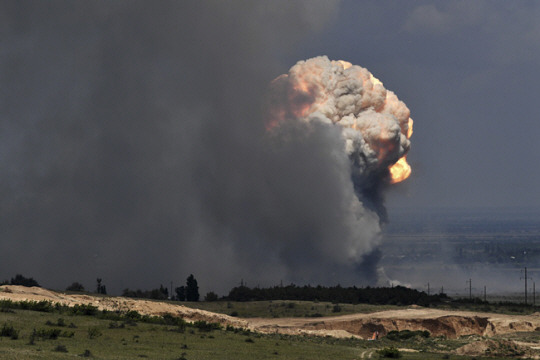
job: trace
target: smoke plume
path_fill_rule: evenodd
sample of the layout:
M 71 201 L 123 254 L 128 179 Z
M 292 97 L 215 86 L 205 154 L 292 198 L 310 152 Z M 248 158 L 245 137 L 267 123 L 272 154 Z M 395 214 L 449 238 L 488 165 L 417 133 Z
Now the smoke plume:
M 402 181 L 410 175 L 410 168 L 404 159 L 411 145 L 409 139 L 412 134 L 412 121 L 409 110 L 400 100 L 366 69 L 344 61 L 331 61 L 325 56 L 300 61 L 286 73 L 272 81 L 267 122 L 268 129 L 283 137 L 283 127 L 292 122 L 300 121 L 306 128 L 306 137 L 311 137 L 315 131 L 327 131 L 340 134 L 332 153 L 344 176 L 344 196 L 349 202 L 349 208 L 342 210 L 343 227 L 347 229 L 346 237 L 337 237 L 331 240 L 332 247 L 343 250 L 334 260 L 342 264 L 353 263 L 358 265 L 364 277 L 372 281 L 376 280 L 376 267 L 380 254 L 376 247 L 379 241 L 377 224 L 386 220 L 382 191 L 389 183 Z M 301 136 L 293 140 L 303 140 Z M 395 165 L 401 159 L 403 163 Z M 321 251 L 321 258 L 326 255 Z
M 0 4 L 0 36 L 3 40 L 0 56 L 1 95 L 0 100 L 0 197 L 0 281 L 18 273 L 35 278 L 41 285 L 62 289 L 76 280 L 92 290 L 99 276 L 112 294 L 126 288 L 150 288 L 173 281 L 176 287 L 192 272 L 203 290 L 223 292 L 244 279 L 250 285 L 271 285 L 279 282 L 365 284 L 373 280 L 375 257 L 368 256 L 378 246 L 382 186 L 389 183 L 389 167 L 406 153 L 409 145 L 406 139 L 408 110 L 364 69 L 319 58 L 295 65 L 286 79 L 273 81 L 270 102 L 266 102 L 269 82 L 285 69 L 280 61 L 293 51 L 295 44 L 310 33 L 323 29 L 336 13 L 335 2 L 290 1 L 224 3 L 200 1 L 164 2 L 150 7 L 144 2 L 29 2 L 5 1 Z M 308 85 L 308 92 L 296 91 L 296 80 L 307 65 L 326 80 Z M 284 111 L 283 117 L 275 117 L 279 108 Z M 309 112 L 297 112 L 309 104 Z

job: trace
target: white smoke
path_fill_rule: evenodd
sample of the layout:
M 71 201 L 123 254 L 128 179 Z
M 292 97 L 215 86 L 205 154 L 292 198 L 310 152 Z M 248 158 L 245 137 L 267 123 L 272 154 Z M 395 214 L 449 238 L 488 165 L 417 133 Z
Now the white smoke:
M 270 127 L 291 118 L 299 118 L 307 122 L 317 121 L 341 126 L 347 154 L 358 171 L 362 174 L 383 171 L 395 163 L 409 151 L 410 145 L 408 134 L 410 123 L 410 112 L 406 105 L 391 91 L 384 88 L 383 84 L 366 69 L 343 61 L 331 61 L 325 55 L 299 62 L 290 69 L 288 74 L 278 77 L 272 84 L 272 97 Z

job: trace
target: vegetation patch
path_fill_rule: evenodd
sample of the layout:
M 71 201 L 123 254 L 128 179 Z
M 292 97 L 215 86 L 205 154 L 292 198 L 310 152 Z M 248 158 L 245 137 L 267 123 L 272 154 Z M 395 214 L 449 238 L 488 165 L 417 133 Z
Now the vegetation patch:
M 19 333 L 12 325 L 4 323 L 1 329 L 0 330 L 0 337 L 8 337 L 14 340 L 18 339 Z
M 428 338 L 430 337 L 430 332 L 426 330 L 423 331 L 419 330 L 415 331 L 407 330 L 398 331 L 394 330 L 389 332 L 386 336 L 387 339 L 394 341 L 398 341 L 407 340 L 415 337 Z
M 377 352 L 381 358 L 401 358 L 402 356 L 401 352 L 397 349 L 394 347 L 389 347 L 378 350 Z

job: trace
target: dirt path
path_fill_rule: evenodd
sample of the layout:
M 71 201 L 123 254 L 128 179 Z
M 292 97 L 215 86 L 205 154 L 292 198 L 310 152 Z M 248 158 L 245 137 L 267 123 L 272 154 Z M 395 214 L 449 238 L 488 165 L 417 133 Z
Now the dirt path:
M 102 297 L 87 295 L 70 295 L 35 287 L 10 286 L 0 286 L 0 299 L 10 299 L 16 301 L 30 300 L 37 301 L 45 300 L 70 306 L 77 304 L 90 304 L 102 310 L 117 311 L 125 311 L 134 310 L 144 315 L 162 315 L 167 313 L 182 317 L 188 321 L 201 320 L 240 327 L 263 333 L 304 334 L 325 336 L 369 338 L 376 330 L 383 336 L 391 330 L 427 330 L 434 336 L 445 336 L 449 338 L 455 338 L 465 335 L 474 335 L 491 336 L 499 334 L 540 330 L 540 313 L 524 316 L 440 310 L 419 307 L 400 310 L 391 310 L 367 314 L 353 314 L 340 316 L 319 318 L 259 318 L 241 319 L 198 309 L 193 309 L 180 305 L 163 302 L 117 297 Z

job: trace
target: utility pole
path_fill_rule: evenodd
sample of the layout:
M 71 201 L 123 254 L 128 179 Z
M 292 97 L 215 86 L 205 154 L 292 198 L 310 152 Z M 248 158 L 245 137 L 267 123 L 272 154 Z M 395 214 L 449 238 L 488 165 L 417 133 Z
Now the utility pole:
M 527 276 L 527 267 L 524 267 L 524 276 L 519 279 L 523 279 L 525 282 L 525 293 L 524 291 L 525 299 L 525 305 L 527 305 L 527 281 L 529 278 Z
M 467 281 L 465 282 L 469 284 L 469 299 L 472 300 L 472 279 L 470 279 Z
M 486 302 L 486 286 L 484 286 L 484 302 Z

